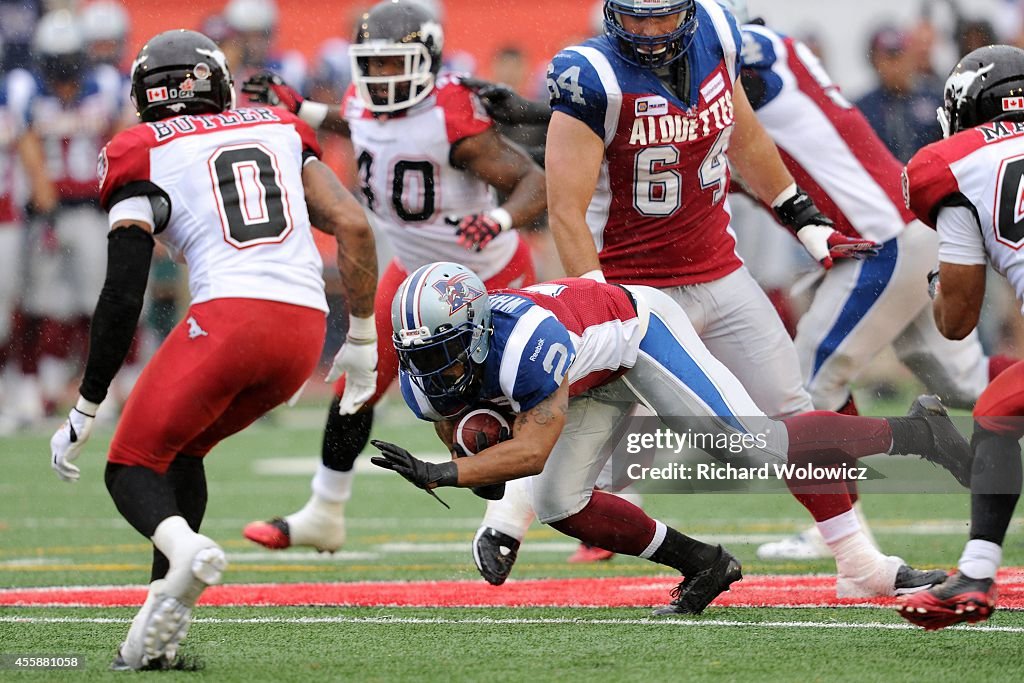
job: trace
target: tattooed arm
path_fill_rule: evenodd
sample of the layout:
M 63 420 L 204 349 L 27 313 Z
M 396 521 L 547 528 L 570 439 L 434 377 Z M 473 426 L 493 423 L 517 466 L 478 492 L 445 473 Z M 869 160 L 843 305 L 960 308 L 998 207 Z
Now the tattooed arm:
M 460 458 L 455 461 L 458 468 L 458 487 L 475 487 L 504 482 L 540 473 L 564 427 L 569 399 L 568 380 L 566 379 L 556 391 L 531 409 L 517 415 L 513 428 L 513 435 L 511 439 L 486 449 L 472 457 Z
M 306 201 L 311 221 L 321 231 L 334 235 L 337 241 L 337 261 L 350 314 L 365 319 L 374 313 L 374 300 L 378 275 L 374 236 L 363 209 L 327 166 L 317 159 L 305 164 L 302 175 Z

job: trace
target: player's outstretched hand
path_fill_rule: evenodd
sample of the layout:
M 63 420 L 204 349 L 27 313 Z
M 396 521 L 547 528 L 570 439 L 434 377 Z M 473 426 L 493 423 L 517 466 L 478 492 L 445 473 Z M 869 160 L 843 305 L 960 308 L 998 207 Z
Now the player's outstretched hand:
M 431 494 L 443 504 L 448 507 L 431 489 L 440 486 L 457 486 L 458 474 L 457 465 L 452 461 L 437 464 L 418 459 L 405 449 L 395 444 L 380 440 L 371 440 L 371 444 L 381 451 L 381 455 L 372 457 L 371 463 L 380 467 L 396 472 L 413 484 Z
M 775 214 L 779 221 L 793 231 L 810 255 L 826 269 L 831 268 L 835 258 L 854 258 L 861 259 L 877 255 L 880 245 L 870 240 L 848 237 L 836 231 L 833 222 L 821 213 L 809 196 L 794 184 L 784 192 L 773 206 Z
M 467 250 L 480 251 L 505 229 L 498 219 L 488 213 L 480 213 L 460 217 L 450 216 L 445 219 L 449 225 L 457 226 L 456 233 L 458 243 Z
M 89 438 L 96 413 L 97 405 L 80 398 L 76 406 L 71 410 L 67 419 L 54 434 L 50 441 L 51 453 L 51 465 L 57 474 L 63 481 L 70 482 L 78 481 L 80 477 L 80 469 L 72 463 L 78 458 L 84 445 Z
M 545 124 L 550 117 L 550 110 L 545 104 L 532 101 L 520 95 L 507 85 L 470 77 L 462 77 L 459 82 L 474 92 L 480 99 L 489 115 L 500 124 L 511 125 L 527 124 L 532 125 Z
M 297 115 L 304 101 L 302 96 L 293 88 L 287 84 L 277 75 L 267 70 L 250 77 L 242 86 L 242 92 L 248 96 L 251 102 L 281 107 Z
M 339 413 L 343 415 L 353 414 L 361 408 L 372 396 L 376 388 L 378 355 L 376 338 L 368 339 L 355 339 L 350 336 L 346 340 L 334 358 L 331 370 L 326 378 L 327 383 L 335 381 L 344 374 L 346 378 L 344 391 L 340 400 Z

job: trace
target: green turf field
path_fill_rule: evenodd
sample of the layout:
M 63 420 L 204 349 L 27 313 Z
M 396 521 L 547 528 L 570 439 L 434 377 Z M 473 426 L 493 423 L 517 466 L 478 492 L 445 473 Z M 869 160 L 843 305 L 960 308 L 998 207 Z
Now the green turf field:
M 182 653 L 203 665 L 199 672 L 161 674 L 218 680 L 575 680 L 594 676 L 605 680 L 870 681 L 1024 680 L 1024 612 L 999 611 L 985 626 L 935 633 L 909 629 L 892 609 L 767 609 L 711 607 L 701 617 L 651 623 L 644 608 L 485 608 L 201 607 Z M 315 582 L 384 580 L 477 579 L 468 548 L 484 505 L 467 491 L 443 491 L 451 511 L 388 472 L 360 475 L 348 513 L 348 544 L 335 557 L 299 550 L 272 554 L 241 539 L 241 528 L 248 521 L 293 511 L 306 500 L 324 409 L 309 402 L 296 409 L 281 411 L 221 445 L 207 460 L 211 496 L 204 530 L 229 552 L 228 583 Z M 102 484 L 103 458 L 110 431 L 99 431 L 81 460 L 82 480 L 76 485 L 62 484 L 48 467 L 48 433 L 1 440 L 0 452 L 0 587 L 143 584 L 148 578 L 150 548 L 118 515 Z M 644 504 L 651 514 L 700 538 L 722 542 L 744 561 L 744 574 L 832 572 L 832 562 L 763 563 L 753 555 L 758 544 L 804 527 L 808 519 L 799 504 L 786 494 L 770 495 L 652 495 Z M 0 680 L 92 680 L 118 677 L 105 671 L 134 611 L 128 608 L 0 607 L 0 654 L 84 654 L 87 671 L 0 672 Z M 968 495 L 878 495 L 866 496 L 864 506 L 882 547 L 923 568 L 954 565 L 967 532 Z M 594 566 L 567 565 L 564 561 L 574 544 L 551 529 L 533 527 L 512 578 L 663 575 L 648 562 L 622 557 Z M 423 451 L 439 451 L 429 427 L 411 424 L 400 405 L 385 405 L 377 434 Z M 1006 546 L 1005 566 L 1024 565 L 1020 530 Z

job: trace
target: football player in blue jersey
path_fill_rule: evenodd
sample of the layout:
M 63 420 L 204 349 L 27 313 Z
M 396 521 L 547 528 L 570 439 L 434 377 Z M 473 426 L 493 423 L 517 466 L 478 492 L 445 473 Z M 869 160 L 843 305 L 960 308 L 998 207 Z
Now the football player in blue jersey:
M 440 465 L 420 460 L 398 445 L 373 440 L 382 453 L 371 461 L 396 472 L 428 492 L 439 486 L 485 487 L 532 475 L 532 502 L 540 521 L 585 543 L 673 567 L 685 575 L 668 606 L 655 611 L 656 615 L 700 613 L 714 598 L 741 577 L 740 563 L 727 550 L 692 539 L 652 518 L 630 502 L 593 488 L 636 404 L 647 405 L 673 432 L 729 435 L 742 439 L 740 450 L 708 449 L 723 462 L 794 463 L 846 462 L 875 453 L 918 453 L 948 469 L 963 483 L 969 476 L 969 445 L 944 416 L 877 419 L 816 412 L 776 421 L 764 416 L 736 378 L 704 346 L 683 311 L 666 293 L 652 287 L 611 285 L 575 277 L 519 289 L 488 291 L 474 273 L 454 263 L 433 263 L 419 268 L 402 283 L 392 304 L 393 341 L 401 364 L 400 379 L 404 398 L 418 418 L 433 421 L 440 439 L 458 456 L 453 440 L 454 420 L 471 408 L 505 405 L 516 414 L 511 437 L 470 457 L 456 457 Z M 920 590 L 945 578 L 943 571 L 921 572 L 899 563 L 902 591 Z

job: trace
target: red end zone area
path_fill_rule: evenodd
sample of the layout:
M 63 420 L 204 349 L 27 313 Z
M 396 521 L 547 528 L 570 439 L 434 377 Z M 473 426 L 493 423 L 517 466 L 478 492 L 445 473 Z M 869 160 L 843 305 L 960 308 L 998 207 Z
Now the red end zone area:
M 614 577 L 608 578 L 510 581 L 501 587 L 492 587 L 481 581 L 450 581 L 260 584 L 213 586 L 203 594 L 199 604 L 210 606 L 344 606 L 363 607 L 386 606 L 415 607 L 648 607 L 664 604 L 676 581 L 669 577 Z M 835 577 L 816 575 L 761 575 L 746 578 L 713 602 L 717 606 L 754 607 L 818 607 L 865 606 L 890 607 L 895 604 L 895 597 L 864 600 L 835 598 Z M 144 587 L 107 586 L 103 587 L 49 587 L 0 590 L 0 606 L 83 606 L 96 607 L 137 606 L 143 602 L 146 592 Z M 999 572 L 999 609 L 1024 609 L 1024 567 Z

